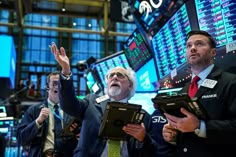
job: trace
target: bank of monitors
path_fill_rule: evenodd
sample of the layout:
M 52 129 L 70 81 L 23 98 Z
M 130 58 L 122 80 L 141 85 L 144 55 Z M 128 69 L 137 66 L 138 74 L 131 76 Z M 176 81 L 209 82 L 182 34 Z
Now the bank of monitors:
M 129 37 L 124 46 L 124 52 L 130 65 L 132 68 L 132 69 L 136 71 L 137 70 L 141 67 L 149 60 L 153 57 L 152 56 L 149 45 L 146 43 L 144 38 L 141 33 L 137 28 Z
M 157 66 L 160 79 L 164 78 L 167 75 L 171 73 L 171 71 L 178 68 L 182 65 L 186 63 L 186 56 L 185 49 L 187 33 L 192 30 L 191 29 L 191 28 L 187 11 L 185 3 L 165 24 L 153 37 L 152 40 L 152 45 L 155 57 L 157 62 Z
M 17 144 L 16 137 L 16 133 L 15 131 L 17 123 L 17 119 L 16 121 L 13 117 L 0 117 L 0 132 L 5 138 L 6 142 L 6 146 L 16 146 Z
M 129 0 L 130 2 L 130 4 L 133 9 L 133 14 L 137 24 L 140 24 L 143 29 L 149 34 L 151 34 L 154 32 L 155 32 L 161 28 L 172 15 L 186 0 L 161 0 L 157 1 L 153 0 L 146 1 L 142 0 Z
M 100 60 L 99 60 L 95 63 L 95 67 L 94 67 L 96 72 L 99 77 L 100 80 L 102 84 L 103 89 L 106 85 L 105 78 L 108 71 L 109 70 L 117 66 L 126 68 L 130 67 L 130 66 L 126 57 L 123 51 L 121 51 L 106 57 Z
M 210 1 L 208 0 L 195 0 L 195 4 L 197 13 L 197 17 L 199 25 L 199 28 L 208 32 L 213 36 L 214 36 L 217 42 L 217 47 L 225 46 L 226 44 L 236 40 L 236 5 L 235 0 L 223 0 L 225 1 L 219 0 Z

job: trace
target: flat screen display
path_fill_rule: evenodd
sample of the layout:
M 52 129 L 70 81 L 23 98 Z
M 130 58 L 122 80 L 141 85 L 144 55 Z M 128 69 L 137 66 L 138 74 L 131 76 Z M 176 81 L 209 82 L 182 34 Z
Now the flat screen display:
M 89 88 L 90 92 L 93 86 L 96 82 L 91 71 L 89 71 L 86 75 L 87 87 Z
M 130 3 L 133 8 L 133 14 L 135 19 L 137 23 L 141 25 L 141 26 L 145 31 L 147 33 L 151 35 L 152 34 L 158 31 L 166 22 L 176 11 L 176 10 L 180 8 L 186 0 L 148 0 L 150 1 L 144 0 L 130 0 Z
M 153 102 L 150 100 L 153 98 L 158 94 L 154 92 L 149 93 L 151 92 L 145 92 L 143 93 L 135 93 L 135 95 L 128 101 L 131 103 L 142 105 L 142 109 L 146 110 L 149 114 L 152 114 L 153 113 L 155 109 L 153 105 Z
M 113 68 L 118 66 L 121 67 L 126 68 L 130 67 L 130 66 L 126 57 L 124 53 L 123 52 L 123 51 L 119 52 L 118 52 L 110 56 L 104 58 L 100 60 L 95 63 L 95 67 L 94 67 L 98 75 L 100 80 L 102 83 L 103 87 L 107 87 L 106 86 L 105 78 L 108 71 L 109 70 Z
M 15 146 L 17 145 L 16 132 L 17 121 L 12 117 L 1 117 L 0 120 L 0 132 L 5 138 L 7 143 L 5 144 L 8 146 Z
M 1 68 L 0 74 L 0 78 L 8 78 L 10 79 L 11 87 L 9 88 L 14 89 L 15 87 L 15 82 L 16 64 L 16 51 L 13 39 L 11 36 L 1 35 L 0 36 L 1 50 L 0 55 L 1 53 L 0 62 L 0 70 Z
M 199 24 L 200 29 L 203 30 L 207 31 L 209 33 L 215 38 L 217 43 L 217 47 L 220 47 L 225 45 L 235 40 L 236 40 L 236 5 L 235 0 L 216 0 L 212 1 L 206 0 L 195 0 L 195 4 L 197 13 L 197 17 Z
M 95 74 L 93 69 L 92 69 L 88 71 L 86 75 L 86 83 L 88 88 L 90 92 L 94 93 L 101 92 L 102 89 L 101 88 L 99 82 L 100 79 L 97 78 L 96 73 Z
M 131 35 L 126 42 L 126 43 L 124 47 L 124 52 L 130 65 L 135 71 L 137 70 L 149 60 L 152 56 L 152 54 L 149 47 L 145 41 L 143 37 L 140 32 L 139 32 L 137 28 Z
M 186 42 L 187 34 L 191 29 L 188 14 L 186 9 L 186 5 L 184 4 L 169 20 L 160 30 L 160 31 L 155 34 L 152 39 L 152 45 L 155 57 L 157 64 L 158 71 L 160 79 L 164 78 L 166 75 L 170 74 L 172 70 L 179 68 L 182 65 L 186 63 L 185 42 Z
M 159 86 L 158 80 L 156 67 L 154 63 L 154 59 L 153 58 L 150 60 L 137 71 L 136 70 L 137 84 L 137 92 L 153 92 L 158 90 Z

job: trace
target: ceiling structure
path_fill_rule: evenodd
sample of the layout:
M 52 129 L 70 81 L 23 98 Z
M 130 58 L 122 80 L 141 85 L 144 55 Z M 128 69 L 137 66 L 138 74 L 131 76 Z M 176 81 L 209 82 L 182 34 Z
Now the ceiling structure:
M 114 32 L 108 30 L 109 24 L 110 4 L 110 0 L 0 0 L 0 10 L 8 10 L 16 13 L 17 23 L 0 23 L 0 25 L 12 26 L 16 26 L 26 28 L 44 29 L 51 30 L 55 30 L 63 32 L 79 32 L 88 33 L 103 34 L 107 32 L 111 35 L 116 35 L 129 36 L 130 34 Z M 55 28 L 49 27 L 45 27 L 29 26 L 24 24 L 24 16 L 28 14 L 33 14 L 40 14 L 53 15 L 71 17 L 78 17 L 95 18 L 99 20 L 104 20 L 104 28 L 100 31 L 85 30 L 81 30 L 70 28 L 61 28 L 59 27 Z

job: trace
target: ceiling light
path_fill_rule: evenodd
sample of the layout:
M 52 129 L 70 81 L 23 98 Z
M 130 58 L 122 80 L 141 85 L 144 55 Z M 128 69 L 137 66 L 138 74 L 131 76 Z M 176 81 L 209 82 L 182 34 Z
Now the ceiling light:
M 61 9 L 63 13 L 64 11 L 65 13 L 66 9 L 64 7 Z
M 66 11 L 65 4 L 65 0 L 63 0 L 62 9 L 61 8 L 62 12 L 64 12 Z

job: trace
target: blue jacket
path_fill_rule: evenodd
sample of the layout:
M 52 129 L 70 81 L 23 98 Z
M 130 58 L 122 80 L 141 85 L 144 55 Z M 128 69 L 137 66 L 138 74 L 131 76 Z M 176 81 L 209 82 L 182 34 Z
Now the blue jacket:
M 157 157 L 176 157 L 177 149 L 176 150 L 176 145 L 172 144 L 169 143 L 164 140 L 162 135 L 162 131 L 164 124 L 168 123 L 167 122 L 166 118 L 163 115 L 160 111 L 161 110 L 156 109 L 151 116 L 152 120 L 151 125 L 151 134 L 154 140 L 156 141 L 157 145 L 157 149 L 155 155 Z
M 96 102 L 97 95 L 93 94 L 89 94 L 83 99 L 78 99 L 75 97 L 75 93 L 72 80 L 63 80 L 61 77 L 59 86 L 60 90 L 59 91 L 60 103 L 63 110 L 69 114 L 82 120 L 82 124 L 78 148 L 76 150 L 76 154 L 73 156 L 80 157 L 100 157 L 103 151 L 106 144 L 106 140 L 98 136 L 99 130 L 105 109 L 107 101 L 104 101 L 100 103 Z M 130 136 L 127 137 L 127 142 L 128 152 L 130 157 L 151 156 L 156 148 L 155 142 L 149 137 L 148 133 L 144 140 L 143 146 L 141 148 L 137 148 L 136 145 L 137 140 Z M 144 124 L 146 128 L 147 133 L 150 127 L 150 115 L 146 112 L 144 119 Z
M 48 107 L 47 103 L 43 103 L 45 104 L 41 104 L 30 106 L 24 114 L 24 116 L 19 124 L 18 123 L 17 130 L 17 140 L 19 144 L 20 145 L 25 146 L 29 146 L 29 157 L 42 157 L 43 149 L 47 133 L 48 127 L 48 123 L 49 125 L 48 119 L 45 120 L 42 127 L 38 129 L 35 121 L 38 116 L 39 116 L 41 108 L 45 106 Z M 71 157 L 73 156 L 73 152 L 77 145 L 78 141 L 75 136 L 72 135 L 67 137 L 62 138 L 62 143 L 57 147 L 60 147 L 60 151 L 64 152 L 66 154 L 65 157 Z M 64 114 L 63 121 L 64 123 L 64 127 L 68 125 L 72 119 L 72 117 L 65 113 Z

